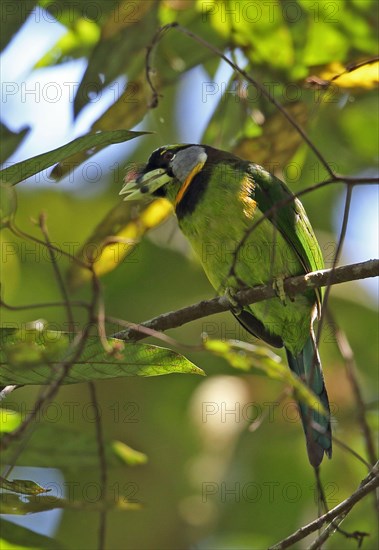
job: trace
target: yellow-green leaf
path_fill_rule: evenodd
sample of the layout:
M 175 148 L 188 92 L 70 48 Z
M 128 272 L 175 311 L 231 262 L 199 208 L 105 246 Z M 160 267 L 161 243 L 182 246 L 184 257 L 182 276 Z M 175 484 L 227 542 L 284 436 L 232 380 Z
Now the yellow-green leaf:
M 63 509 L 74 510 L 100 511 L 103 510 L 136 510 L 141 508 L 140 504 L 136 502 L 130 502 L 124 497 L 104 501 L 98 500 L 95 502 L 89 502 L 85 500 L 80 501 L 71 499 L 59 498 L 52 495 L 35 495 L 31 498 L 25 497 L 11 493 L 0 493 L 0 514 L 7 514 L 23 515 L 43 512 L 59 508 Z
M 12 431 L 16 429 L 22 422 L 22 418 L 21 414 L 16 411 L 9 409 L 4 408 L 0 408 L 0 433 L 7 433 Z
M 77 258 L 87 264 L 93 264 L 96 275 L 101 276 L 113 270 L 121 264 L 126 258 L 132 254 L 136 246 L 148 230 L 160 224 L 172 214 L 172 206 L 164 199 L 157 199 L 133 217 L 133 213 L 135 209 L 131 203 L 121 202 L 114 207 L 97 226 L 92 234 L 77 254 Z M 90 280 L 91 276 L 90 270 L 73 261 L 68 273 L 68 280 L 70 288 L 75 289 Z
M 204 343 L 205 348 L 215 354 L 223 357 L 231 366 L 240 370 L 255 372 L 283 382 L 292 386 L 296 393 L 298 399 L 304 402 L 312 409 L 326 413 L 324 408 L 319 400 L 303 381 L 286 366 L 282 363 L 281 358 L 267 348 L 239 341 L 231 341 L 209 340 Z
M 52 489 L 46 489 L 42 487 L 35 482 L 30 480 L 15 479 L 11 481 L 4 478 L 5 477 L 0 476 L 0 488 L 9 491 L 22 494 L 29 495 L 36 495 L 49 492 Z
M 147 463 L 148 459 L 147 455 L 132 448 L 124 443 L 120 441 L 112 441 L 112 448 L 117 457 L 124 463 L 130 466 L 134 466 L 143 464 Z
M 379 82 L 379 62 L 376 58 L 368 61 L 346 67 L 338 62 L 333 62 L 323 69 L 317 74 L 307 78 L 308 85 L 318 88 L 327 88 L 332 84 L 343 89 L 361 89 L 368 90 L 377 87 Z
M 68 57 L 73 58 L 77 58 L 82 57 L 87 54 L 96 44 L 100 36 L 100 28 L 94 21 L 90 21 L 82 17 L 78 17 L 73 23 L 72 27 L 67 30 L 67 33 L 62 36 L 56 43 L 34 66 L 35 69 L 48 67 L 66 61 Z

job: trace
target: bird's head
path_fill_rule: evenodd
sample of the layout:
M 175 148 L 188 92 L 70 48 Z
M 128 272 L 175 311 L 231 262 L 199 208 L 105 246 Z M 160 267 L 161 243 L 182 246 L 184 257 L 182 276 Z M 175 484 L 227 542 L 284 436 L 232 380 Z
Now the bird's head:
M 207 146 L 188 144 L 180 144 L 178 145 L 169 145 L 161 147 L 152 153 L 145 167 L 136 174 L 133 174 L 132 179 L 128 179 L 120 192 L 120 195 L 126 195 L 125 200 L 137 200 L 147 195 L 158 197 L 165 197 L 173 204 L 178 204 L 188 189 L 193 178 L 203 169 L 208 157 Z

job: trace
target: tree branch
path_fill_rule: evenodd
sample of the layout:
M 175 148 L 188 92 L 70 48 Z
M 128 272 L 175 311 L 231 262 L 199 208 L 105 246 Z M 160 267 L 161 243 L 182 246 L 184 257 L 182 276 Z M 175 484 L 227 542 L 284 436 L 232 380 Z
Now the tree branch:
M 330 312 L 328 312 L 328 317 L 336 328 L 335 331 L 336 343 L 344 361 L 348 379 L 351 385 L 356 404 L 356 416 L 363 435 L 366 447 L 366 452 L 371 466 L 376 462 L 376 453 L 373 438 L 366 416 L 366 407 L 360 386 L 358 382 L 357 375 L 358 371 L 353 350 L 352 349 L 346 334 L 337 324 Z M 377 504 L 378 512 L 379 510 L 379 499 Z
M 128 341 L 137 341 L 149 336 L 144 329 L 163 331 L 181 326 L 191 321 L 215 314 L 230 310 L 230 302 L 224 295 L 210 300 L 202 301 L 196 304 L 171 312 L 165 313 L 138 325 L 131 325 L 131 328 L 117 332 L 113 337 Z M 379 272 L 379 260 L 375 259 L 360 263 L 317 271 L 303 275 L 289 278 L 284 280 L 284 290 L 287 296 L 291 297 L 310 289 L 378 276 Z M 276 296 L 277 292 L 274 283 L 238 291 L 235 295 L 236 300 L 242 306 L 260 302 Z
M 331 523 L 335 523 L 335 529 L 337 527 L 357 502 L 364 498 L 365 496 L 379 487 L 379 462 L 377 462 L 370 473 L 362 482 L 357 490 L 349 497 L 328 512 L 307 525 L 299 529 L 294 533 L 285 539 L 270 547 L 269 550 L 283 550 L 290 547 L 295 543 L 322 527 L 324 523 L 335 520 Z M 334 529 L 330 525 L 327 530 L 328 533 Z

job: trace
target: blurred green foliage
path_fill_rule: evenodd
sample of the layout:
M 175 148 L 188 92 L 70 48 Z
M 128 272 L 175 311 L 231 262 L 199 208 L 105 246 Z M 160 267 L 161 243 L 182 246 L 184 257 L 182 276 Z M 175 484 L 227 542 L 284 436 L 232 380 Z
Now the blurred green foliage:
M 41 0 L 46 16 L 65 26 L 68 32 L 35 65 L 45 70 L 84 56 L 89 61 L 71 108 L 76 117 L 93 98 L 118 78 L 127 82 L 110 107 L 90 124 L 93 131 L 131 129 L 143 120 L 143 129 L 156 132 L 137 139 L 135 152 L 118 154 L 116 170 L 108 170 L 114 160 L 111 147 L 97 159 L 102 168 L 102 180 L 82 186 L 84 168 L 75 171 L 71 185 L 39 185 L 37 178 L 17 185 L 17 211 L 12 196 L 6 211 L 22 231 L 42 240 L 36 220 L 44 210 L 51 241 L 65 252 L 75 256 L 98 227 L 119 204 L 118 194 L 128 162 L 145 162 L 153 148 L 178 141 L 190 117 L 202 119 L 205 107 L 199 103 L 192 112 L 178 110 L 184 76 L 200 66 L 207 80 L 187 79 L 186 96 L 200 97 L 211 88 L 219 101 L 204 131 L 204 142 L 235 151 L 284 177 L 295 193 L 326 178 L 325 169 L 278 110 L 237 73 L 224 82 L 225 94 L 214 76 L 223 64 L 216 54 L 173 28 L 165 34 L 154 53 L 149 73 L 160 94 L 157 109 L 151 109 L 152 92 L 145 81 L 145 53 L 160 25 L 177 22 L 238 60 L 239 65 L 269 89 L 307 131 L 317 147 L 338 173 L 352 175 L 375 168 L 378 146 L 377 99 L 365 76 L 350 87 L 336 84 L 325 90 L 307 86 L 306 77 L 330 78 L 331 64 L 359 63 L 376 55 L 377 8 L 375 0 L 269 2 L 168 0 L 71 2 Z M 234 370 L 222 358 L 178 345 L 178 350 L 206 372 L 207 378 L 188 376 L 122 379 L 96 382 L 102 426 L 108 443 L 116 439 L 146 454 L 149 461 L 127 470 L 106 447 L 109 470 L 107 499 L 143 502 L 140 511 L 109 510 L 106 549 L 190 549 L 265 548 L 317 516 L 314 475 L 308 463 L 299 419 L 283 382 Z M 136 323 L 213 295 L 212 289 L 170 221 L 142 241 L 100 279 L 106 315 Z M 51 407 L 43 407 L 17 460 L 18 465 L 60 468 L 65 477 L 66 498 L 88 502 L 87 486 L 100 483 L 94 421 L 87 385 L 62 386 Z M 356 359 L 359 381 L 375 438 L 378 429 L 377 412 L 378 319 L 371 300 L 359 284 L 350 284 L 331 290 L 330 310 L 349 338 Z M 2 300 L 14 307 L 62 300 L 47 248 L 5 228 L 1 234 Z M 354 399 L 336 343 L 334 326 L 326 323 L 321 339 L 321 355 L 334 416 L 336 436 L 367 459 Z M 302 197 L 329 268 L 338 238 L 332 221 L 344 191 L 343 184 L 334 184 Z M 354 492 L 368 469 L 336 444 L 333 459 L 323 463 L 321 474 L 330 508 Z M 66 510 L 55 536 L 57 548 L 97 548 L 97 517 L 92 510 Z M 198 345 L 204 332 L 217 339 L 235 338 L 256 343 L 225 313 L 197 321 L 169 333 L 181 343 Z M 65 308 L 44 306 L 19 310 L 2 309 L 1 326 L 18 329 L 42 318 L 49 330 L 69 330 Z M 357 505 L 342 527 L 371 533 L 362 548 L 373 550 L 378 544 L 372 499 L 368 498 Z M 11 394 L 3 405 L 25 417 L 39 392 L 39 387 L 24 387 Z M 6 10 L 4 46 L 19 31 L 35 2 L 25 2 L 25 10 Z M 6 524 L 2 535 L 21 549 L 31 532 Z M 27 131 L 12 132 L 4 127 L 7 159 Z M 356 543 L 337 534 L 329 540 L 328 549 L 355 548 Z M 82 284 L 72 299 L 84 300 L 90 297 L 90 284 Z M 57 260 L 62 273 L 72 268 L 72 261 L 62 254 Z M 78 308 L 75 312 L 76 329 L 84 328 L 86 313 Z M 3 464 L 11 460 L 21 441 L 2 456 Z M 35 534 L 35 548 L 53 547 Z M 114 217 L 110 237 L 123 229 Z M 49 143 L 40 143 L 41 154 L 50 150 Z M 122 327 L 107 324 L 109 334 Z M 127 224 L 139 216 L 128 212 Z

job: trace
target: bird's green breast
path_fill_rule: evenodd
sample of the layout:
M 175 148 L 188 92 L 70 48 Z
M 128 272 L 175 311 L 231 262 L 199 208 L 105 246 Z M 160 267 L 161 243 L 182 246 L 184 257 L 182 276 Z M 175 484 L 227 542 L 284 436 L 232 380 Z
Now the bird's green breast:
M 245 170 L 226 164 L 219 164 L 196 176 L 191 184 L 191 208 L 182 208 L 183 215 L 178 215 L 179 225 L 191 244 L 200 260 L 209 279 L 216 291 L 221 294 L 227 289 L 237 290 L 243 286 L 252 286 L 265 283 L 277 279 L 304 273 L 304 268 L 297 254 L 280 232 L 269 220 L 265 219 L 255 227 L 256 222 L 262 217 L 262 213 L 255 199 L 255 183 L 252 176 Z M 286 300 L 285 306 L 279 298 L 275 298 L 249 306 L 252 313 L 274 334 L 280 335 L 289 349 L 301 350 L 308 336 L 315 296 L 311 293 L 307 296 L 297 296 L 294 301 Z M 196 193 L 196 183 L 200 183 L 198 197 Z

